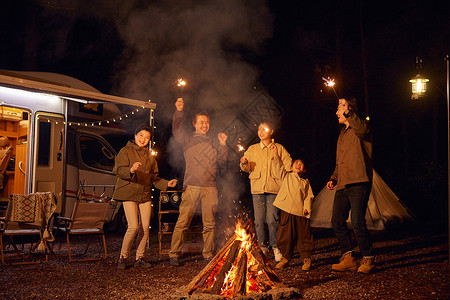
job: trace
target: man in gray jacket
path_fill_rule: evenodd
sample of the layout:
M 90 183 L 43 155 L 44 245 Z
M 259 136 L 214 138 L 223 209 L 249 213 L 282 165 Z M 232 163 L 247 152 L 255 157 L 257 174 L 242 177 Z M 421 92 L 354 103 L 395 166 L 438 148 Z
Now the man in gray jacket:
M 371 190 L 373 170 L 372 161 L 372 133 L 366 121 L 361 119 L 356 115 L 357 107 L 355 98 L 340 99 L 336 114 L 340 125 L 344 125 L 338 137 L 336 155 L 336 167 L 327 185 L 328 190 L 336 188 L 332 217 L 332 225 L 342 253 L 339 264 L 333 264 L 332 269 L 338 271 L 357 270 L 357 264 L 352 254 L 353 247 L 346 221 L 351 209 L 351 223 L 356 236 L 358 246 L 363 257 L 357 272 L 370 273 L 374 267 L 374 257 L 372 253 L 372 244 L 366 224 L 365 215 Z
M 198 113 L 195 117 L 193 124 L 195 130 L 194 134 L 185 132 L 182 126 L 184 111 L 184 102 L 182 98 L 178 98 L 175 104 L 176 110 L 173 116 L 172 131 L 175 138 L 183 147 L 186 166 L 183 183 L 182 201 L 180 205 L 179 216 L 173 232 L 171 244 L 171 249 L 169 253 L 171 266 L 180 266 L 179 258 L 185 239 L 185 234 L 189 227 L 197 206 L 201 203 L 203 228 L 203 239 L 204 243 L 203 252 L 203 256 L 207 262 L 213 257 L 214 251 L 215 219 L 218 202 L 218 193 L 216 185 L 216 172 L 218 167 L 221 168 L 225 167 L 228 153 L 226 144 L 227 136 L 223 133 L 218 134 L 218 144 L 210 138 L 207 134 L 209 130 L 209 116 L 204 112 Z

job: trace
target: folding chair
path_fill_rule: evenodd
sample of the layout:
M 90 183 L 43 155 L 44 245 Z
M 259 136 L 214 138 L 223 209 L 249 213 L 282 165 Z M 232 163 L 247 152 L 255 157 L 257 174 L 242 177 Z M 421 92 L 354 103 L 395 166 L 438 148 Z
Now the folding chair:
M 63 217 L 58 217 L 58 230 L 66 232 L 67 245 L 69 258 L 70 261 L 85 261 L 105 259 L 107 258 L 107 254 L 105 234 L 103 228 L 106 218 L 109 203 L 104 203 L 96 202 L 96 203 L 76 201 L 74 207 L 71 218 Z M 76 255 L 86 255 L 91 241 L 91 237 L 95 235 L 101 236 L 103 243 L 104 257 L 101 256 L 101 249 L 98 257 L 81 259 L 73 259 L 71 251 L 70 236 L 72 235 L 89 235 L 89 239 L 85 249 L 84 253 Z
M 36 193 L 27 195 L 11 194 L 5 217 L 1 221 L 2 224 L 0 232 L 0 250 L 2 263 L 6 265 L 17 264 L 28 264 L 44 262 L 48 260 L 48 247 L 47 242 L 52 240 L 51 227 L 53 215 L 56 208 L 55 196 L 51 192 L 46 193 Z M 32 253 L 36 250 L 43 250 L 45 259 L 38 261 L 31 259 Z M 14 238 L 18 236 L 22 236 L 22 249 L 19 250 L 18 243 Z M 12 248 L 14 255 L 8 257 L 6 251 L 7 247 Z M 26 242 L 30 244 L 28 253 L 24 255 L 25 246 Z

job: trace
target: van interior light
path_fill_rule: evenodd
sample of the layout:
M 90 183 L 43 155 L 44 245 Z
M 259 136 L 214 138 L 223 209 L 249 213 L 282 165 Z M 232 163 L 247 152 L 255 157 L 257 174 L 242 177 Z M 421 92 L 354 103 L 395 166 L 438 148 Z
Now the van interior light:
M 91 103 L 87 100 L 83 99 L 79 99 L 71 97 L 63 96 L 65 97 L 61 97 L 64 99 L 80 103 L 85 104 Z
M 39 101 L 45 101 L 58 102 L 61 100 L 60 97 L 53 95 L 42 93 L 28 91 L 19 89 L 0 86 L 0 93 L 10 95 L 14 97 L 19 97 L 32 98 L 33 103 L 34 102 Z

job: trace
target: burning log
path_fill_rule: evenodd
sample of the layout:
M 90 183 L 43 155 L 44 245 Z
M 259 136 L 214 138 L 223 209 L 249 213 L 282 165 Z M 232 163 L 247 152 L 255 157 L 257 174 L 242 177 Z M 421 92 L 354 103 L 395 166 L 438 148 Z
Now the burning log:
M 241 246 L 241 241 L 237 240 L 236 239 L 233 243 L 232 247 L 231 247 L 223 265 L 220 270 L 216 277 L 216 279 L 212 288 L 211 293 L 214 294 L 220 294 L 221 289 L 224 284 L 224 280 L 226 279 L 226 276 L 229 272 L 240 250 Z
M 246 287 L 247 267 L 247 255 L 241 255 L 241 256 L 238 263 L 235 280 L 234 279 L 233 286 L 233 291 L 232 295 L 234 296 L 239 295 L 245 295 L 246 293 Z
M 230 297 L 241 295 L 245 295 L 251 292 L 266 292 L 272 289 L 279 288 L 285 288 L 285 286 L 276 274 L 267 258 L 259 247 L 253 235 L 249 233 L 250 230 L 251 220 L 243 225 L 237 224 L 236 233 L 211 261 L 188 285 L 185 289 L 186 293 L 190 294 L 197 293 L 202 293 L 220 295 Z

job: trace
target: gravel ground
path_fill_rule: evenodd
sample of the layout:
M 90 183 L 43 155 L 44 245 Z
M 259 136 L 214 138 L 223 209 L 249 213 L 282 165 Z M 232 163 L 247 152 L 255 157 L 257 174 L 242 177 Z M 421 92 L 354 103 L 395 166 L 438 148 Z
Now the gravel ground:
M 419 228 L 406 228 L 381 232 L 372 232 L 376 254 L 377 270 L 372 274 L 359 274 L 355 272 L 331 272 L 331 264 L 338 261 L 339 253 L 335 238 L 330 230 L 315 231 L 315 250 L 312 257 L 313 267 L 310 272 L 302 272 L 298 254 L 294 257 L 289 268 L 277 272 L 286 286 L 297 289 L 298 295 L 289 298 L 322 299 L 449 299 L 448 235 L 444 225 L 440 230 Z M 111 234 L 107 236 L 108 259 L 94 262 L 70 262 L 63 255 L 67 252 L 64 243 L 59 250 L 59 242 L 54 245 L 56 256 L 51 256 L 49 261 L 41 264 L 8 266 L 0 265 L 0 299 L 179 299 L 184 298 L 177 292 L 183 286 L 188 284 L 204 266 L 201 255 L 187 254 L 182 258 L 183 267 L 170 267 L 167 255 L 160 255 L 157 234 L 152 232 L 149 250 L 146 259 L 155 266 L 150 269 L 140 269 L 132 268 L 122 271 L 116 270 L 116 263 L 120 250 L 122 236 Z M 285 293 L 254 295 L 245 299 L 278 299 L 287 298 Z M 79 250 L 86 238 L 74 239 L 74 251 Z

